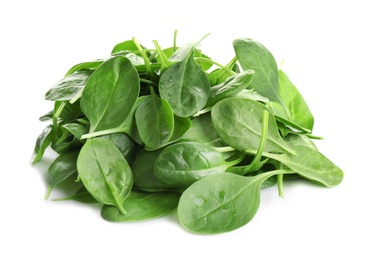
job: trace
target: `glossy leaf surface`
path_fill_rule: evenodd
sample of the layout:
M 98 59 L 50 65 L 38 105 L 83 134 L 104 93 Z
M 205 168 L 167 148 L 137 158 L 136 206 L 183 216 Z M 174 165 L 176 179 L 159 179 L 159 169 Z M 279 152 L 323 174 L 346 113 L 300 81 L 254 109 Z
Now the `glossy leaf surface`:
M 138 73 L 134 67 L 128 59 L 122 56 L 118 56 L 110 59 L 103 63 L 90 77 L 84 89 L 81 99 L 81 109 L 90 121 L 90 132 L 94 132 L 99 130 L 103 130 L 116 127 L 122 124 L 131 111 L 136 100 L 139 94 L 139 78 Z
M 88 141 L 81 150 L 77 162 L 77 169 L 80 177 L 87 190 L 101 203 L 116 206 L 122 213 L 126 213 L 122 206 L 123 202 L 129 194 L 133 184 L 133 174 L 127 162 L 122 154 L 111 141 L 101 138 L 96 138 Z

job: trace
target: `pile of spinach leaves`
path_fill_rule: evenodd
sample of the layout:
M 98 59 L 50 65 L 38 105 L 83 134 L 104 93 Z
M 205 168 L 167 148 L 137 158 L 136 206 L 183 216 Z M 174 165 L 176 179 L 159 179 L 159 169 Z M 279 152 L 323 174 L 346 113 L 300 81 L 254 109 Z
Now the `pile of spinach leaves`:
M 311 139 L 318 138 L 312 134 L 314 119 L 304 99 L 285 73 L 278 67 L 273 55 L 259 42 L 245 38 L 232 41 L 235 55 L 228 64 L 222 65 L 208 57 L 199 49 L 200 41 L 177 46 L 175 33 L 172 47 L 162 48 L 157 41 L 153 41 L 154 48 L 146 48 L 134 38 L 117 44 L 108 58 L 84 62 L 74 66 L 45 95 L 46 100 L 54 101 L 54 109 L 39 118 L 50 122 L 37 139 L 31 162 L 35 163 L 41 160 L 45 150 L 49 147 L 59 154 L 49 167 L 46 177 L 49 187 L 47 198 L 53 188 L 70 179 L 79 183 L 79 189 L 68 197 L 54 200 L 74 200 L 102 205 L 101 215 L 105 220 L 118 222 L 143 220 L 167 215 L 176 209 L 181 225 L 194 233 L 219 233 L 234 230 L 248 223 L 254 216 L 260 204 L 260 189 L 277 184 L 280 196 L 283 196 L 283 181 L 303 178 L 323 186 L 332 187 L 339 184 L 343 178 L 343 172 L 320 152 Z

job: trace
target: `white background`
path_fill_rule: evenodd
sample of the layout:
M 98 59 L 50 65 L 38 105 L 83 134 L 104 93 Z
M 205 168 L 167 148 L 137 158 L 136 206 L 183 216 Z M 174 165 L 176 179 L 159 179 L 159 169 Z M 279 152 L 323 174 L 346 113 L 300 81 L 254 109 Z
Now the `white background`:
M 364 10 L 360 1 L 196 1 L 106 1 L 14 1 L 0 2 L 0 37 L 1 131 L 0 220 L 0 259 L 130 259 L 260 259 L 365 259 L 364 246 L 365 225 L 364 204 L 364 126 L 364 75 L 365 71 Z M 43 100 L 44 93 L 74 64 L 108 56 L 114 44 L 136 36 L 140 43 L 152 48 L 152 40 L 157 39 L 162 47 L 171 46 L 174 29 L 179 29 L 178 44 L 197 40 L 207 33 L 212 34 L 203 41 L 201 48 L 215 60 L 225 63 L 233 56 L 232 40 L 241 37 L 249 37 L 260 41 L 271 51 L 278 61 L 286 60 L 283 68 L 301 92 L 315 116 L 314 134 L 324 136 L 324 140 L 317 143 L 319 150 L 345 171 L 345 177 L 341 185 L 328 189 L 304 182 L 285 184 L 285 198 L 279 198 L 275 187 L 262 191 L 262 201 L 258 213 L 249 224 L 233 232 L 217 235 L 195 235 L 186 231 L 179 225 L 176 215 L 141 223 L 113 224 L 101 219 L 98 208 L 71 202 L 58 203 L 43 200 L 46 189 L 43 176 L 50 159 L 50 154 L 34 168 L 28 164 L 36 138 L 45 125 L 38 121 L 38 117 L 51 109 L 51 102 Z

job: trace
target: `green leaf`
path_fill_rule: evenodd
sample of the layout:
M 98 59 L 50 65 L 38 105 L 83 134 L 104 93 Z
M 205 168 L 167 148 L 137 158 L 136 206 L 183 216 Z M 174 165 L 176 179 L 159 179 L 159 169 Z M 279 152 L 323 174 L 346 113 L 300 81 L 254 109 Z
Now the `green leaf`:
M 291 117 L 289 118 L 285 118 L 285 111 L 281 112 L 276 112 L 274 109 L 274 113 L 278 114 L 290 121 L 308 130 L 312 131 L 314 123 L 314 119 L 313 116 L 301 94 L 283 71 L 279 70 L 279 93 L 283 102 L 287 107 Z M 274 107 L 274 108 L 283 110 L 281 107 Z
M 103 138 L 96 138 L 94 139 L 88 140 L 81 150 L 77 162 L 77 168 L 80 178 L 88 191 L 101 203 L 116 206 L 124 215 L 126 212 L 123 207 L 123 203 L 129 194 L 133 185 L 133 174 L 125 158 L 112 142 Z
M 280 154 L 276 154 L 263 152 L 263 156 L 274 159 L 282 163 L 297 173 L 301 176 L 312 181 L 316 182 L 328 187 L 332 187 L 337 185 L 341 183 L 344 175 L 341 169 L 332 162 L 316 149 L 316 147 L 303 137 L 294 135 L 290 135 L 290 139 L 286 139 L 286 143 L 291 149 L 295 151 L 296 155 L 286 153 Z
M 245 70 L 251 69 L 255 71 L 255 75 L 251 82 L 251 86 L 260 94 L 268 98 L 273 101 L 285 106 L 281 98 L 279 93 L 278 82 L 278 69 L 277 64 L 273 56 L 263 45 L 256 41 L 248 38 L 241 39 L 233 40 L 233 44 L 236 55 L 241 66 Z
M 85 86 L 88 79 L 93 71 L 89 70 L 81 70 L 83 71 L 78 71 L 65 77 L 54 85 L 45 95 L 45 100 L 57 101 L 55 100 L 64 101 L 69 101 L 81 92 Z
M 152 91 L 150 96 L 142 103 L 139 106 L 136 110 L 135 115 L 137 128 L 140 136 L 147 149 L 156 149 L 162 146 L 167 143 L 172 135 L 174 128 L 174 116 L 170 106 L 168 102 L 162 98 L 158 98 L 154 92 L 152 88 L 151 89 Z
M 159 83 L 159 90 L 161 97 L 168 101 L 175 115 L 182 117 L 187 117 L 193 115 L 204 107 L 209 97 L 210 85 L 209 81 L 205 73 L 197 63 L 196 63 L 192 54 L 191 54 L 183 60 L 172 65 L 161 75 Z
M 53 136 L 52 125 L 49 125 L 45 127 L 42 132 L 38 137 L 35 146 L 34 151 L 31 158 L 30 162 L 33 164 L 41 160 L 46 149 L 51 143 Z
M 90 121 L 90 132 L 93 132 L 113 128 L 121 125 L 128 116 L 132 109 L 138 97 L 140 88 L 139 77 L 138 73 L 130 61 L 126 57 L 118 56 L 110 59 L 103 63 L 90 77 L 84 89 L 81 99 L 81 109 Z
M 268 110 L 266 106 L 258 102 L 249 99 L 239 98 L 227 98 L 217 103 L 212 109 L 211 113 L 214 126 L 222 140 L 237 150 L 244 152 L 248 150 L 254 150 L 256 151 L 260 143 L 262 128 L 262 116 L 264 110 Z M 264 151 L 275 153 L 294 153 L 293 150 L 288 147 L 281 138 L 277 128 L 274 116 L 270 112 L 269 116 L 267 138 Z
M 211 86 L 209 98 L 207 102 L 206 107 L 211 107 L 219 101 L 229 97 L 233 97 L 235 96 L 240 92 L 249 86 L 254 76 L 254 71 L 252 70 L 248 70 L 241 73 L 231 76 L 228 78 L 223 82 L 222 83 L 212 87 Z
M 209 146 L 194 142 L 181 142 L 167 147 L 160 153 L 155 162 L 154 173 L 157 179 L 172 189 L 177 190 L 184 190 L 192 184 L 200 179 L 210 175 L 223 172 L 228 168 L 228 164 L 224 159 L 221 153 Z
M 263 182 L 270 177 L 278 174 L 291 173 L 288 171 L 273 171 L 250 177 L 240 176 L 230 173 L 221 173 L 209 176 L 198 181 L 191 185 L 182 195 L 179 202 L 178 211 L 179 220 L 182 226 L 188 230 L 197 233 L 208 233 L 206 234 L 221 233 L 231 231 L 243 226 L 252 220 L 259 207 L 260 201 L 260 191 Z
M 173 192 L 160 192 L 150 193 L 138 191 L 132 191 L 124 203 L 124 206 L 128 214 L 121 214 L 117 208 L 113 206 L 104 205 L 101 214 L 102 218 L 108 221 L 115 222 L 121 222 L 138 221 L 156 218 L 161 217 L 167 215 L 177 207 L 180 196 L 180 194 Z
M 61 154 L 54 160 L 50 166 L 46 175 L 46 179 L 47 183 L 51 186 L 55 186 L 65 180 L 69 177 L 76 173 L 77 171 L 76 163 L 79 152 L 80 151 L 75 151 L 77 152 L 70 152 Z

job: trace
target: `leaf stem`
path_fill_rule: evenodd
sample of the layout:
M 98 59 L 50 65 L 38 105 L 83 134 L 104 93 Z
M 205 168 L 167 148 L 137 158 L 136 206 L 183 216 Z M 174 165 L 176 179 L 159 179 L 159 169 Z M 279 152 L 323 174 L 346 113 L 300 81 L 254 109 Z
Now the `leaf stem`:
M 140 78 L 140 82 L 146 83 L 154 86 L 158 86 L 159 85 L 155 82 L 147 79 Z
M 230 146 L 225 146 L 227 147 L 211 147 L 214 149 L 222 153 L 227 152 L 231 152 L 236 150 L 234 148 Z
M 151 63 L 147 56 L 145 51 L 139 43 L 135 37 L 133 37 L 133 41 L 140 52 L 144 60 L 147 72 L 147 73 L 151 79 L 152 77 L 153 79 L 153 70 L 151 68 Z
M 48 200 L 52 191 L 54 187 L 55 186 L 50 185 L 52 186 L 49 186 L 45 195 L 45 200 Z
M 174 32 L 173 43 L 173 47 L 174 53 L 177 49 L 177 34 L 178 32 L 175 28 Z
M 278 192 L 279 196 L 283 198 L 284 197 L 283 182 L 283 174 L 278 174 L 277 176 L 277 180 Z

